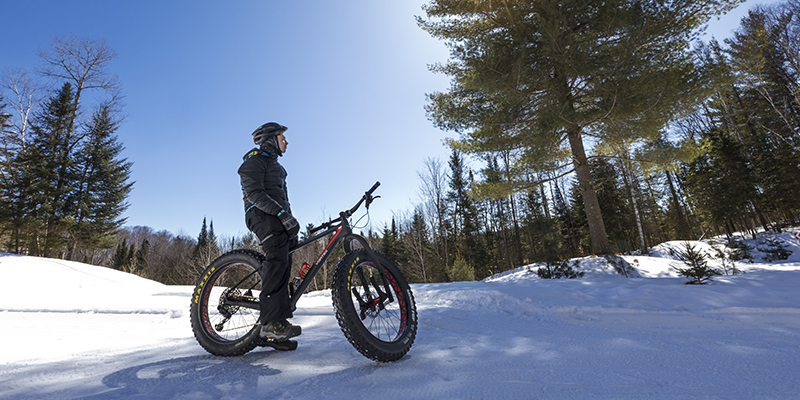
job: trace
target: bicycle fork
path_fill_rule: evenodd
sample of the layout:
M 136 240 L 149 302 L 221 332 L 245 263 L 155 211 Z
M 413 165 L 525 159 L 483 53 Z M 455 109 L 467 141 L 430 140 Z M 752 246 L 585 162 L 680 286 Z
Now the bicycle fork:
M 342 224 L 337 228 L 333 228 L 306 240 L 290 249 L 290 253 L 334 232 L 336 232 L 323 251 L 314 263 L 296 290 L 290 294 L 290 303 L 292 311 L 296 311 L 296 305 L 302 295 L 307 289 L 335 247 L 339 242 L 344 241 L 343 246 L 346 254 L 352 251 L 352 242 L 357 241 L 366 252 L 375 265 L 378 272 L 383 270 L 375 253 L 365 238 L 353 233 L 346 218 L 342 214 Z M 361 307 L 362 321 L 365 317 L 365 310 L 373 309 L 377 306 L 381 310 L 388 304 L 395 301 L 384 277 L 384 290 L 381 290 L 380 285 L 371 277 L 373 286 L 378 296 L 367 300 L 362 299 L 355 289 L 351 289 Z M 363 272 L 359 269 L 358 271 L 366 293 L 370 293 L 367 281 L 363 279 Z

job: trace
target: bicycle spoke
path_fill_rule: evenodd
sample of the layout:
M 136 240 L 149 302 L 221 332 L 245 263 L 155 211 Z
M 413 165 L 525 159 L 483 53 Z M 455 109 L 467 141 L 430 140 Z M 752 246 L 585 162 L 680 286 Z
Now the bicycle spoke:
M 394 341 L 402 331 L 402 320 L 399 308 L 399 304 L 395 301 L 396 295 L 387 278 L 371 264 L 356 267 L 353 285 L 351 288 L 354 304 L 358 306 L 359 317 L 364 321 L 366 329 L 377 338 L 384 341 Z

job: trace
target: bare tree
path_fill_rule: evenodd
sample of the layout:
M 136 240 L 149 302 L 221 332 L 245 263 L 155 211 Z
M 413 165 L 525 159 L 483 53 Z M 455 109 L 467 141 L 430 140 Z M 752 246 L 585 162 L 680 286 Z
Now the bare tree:
M 443 167 L 442 163 L 439 159 L 427 158 L 424 162 L 425 169 L 417 174 L 422 181 L 420 188 L 423 208 L 428 217 L 434 242 L 438 257 L 441 259 L 445 266 L 449 264 L 448 255 L 447 231 L 445 228 L 447 209 L 446 194 L 447 174 Z
M 10 92 L 13 96 L 11 105 L 16 115 L 12 121 L 12 126 L 17 134 L 16 140 L 19 147 L 24 149 L 26 141 L 26 135 L 29 125 L 28 121 L 32 111 L 35 111 L 35 107 L 41 100 L 43 91 L 39 82 L 29 76 L 25 70 L 19 69 L 8 69 L 2 79 L 0 89 Z
M 80 104 L 80 100 L 84 90 L 91 89 L 101 89 L 111 95 L 113 99 L 119 99 L 119 87 L 117 77 L 110 75 L 107 70 L 108 63 L 115 59 L 117 55 L 107 44 L 104 40 L 95 40 L 68 35 L 54 37 L 51 41 L 49 50 L 38 50 L 37 54 L 45 62 L 40 72 L 45 76 L 69 82 L 75 86 L 75 103 L 77 108 Z M 74 126 L 78 110 L 71 120 L 70 132 Z
M 418 205 L 411 217 L 404 213 L 395 217 L 400 226 L 402 244 L 408 255 L 412 271 L 421 279 L 423 283 L 428 283 L 429 275 L 429 267 L 426 263 L 428 248 L 428 241 L 425 223 L 423 215 L 422 206 Z

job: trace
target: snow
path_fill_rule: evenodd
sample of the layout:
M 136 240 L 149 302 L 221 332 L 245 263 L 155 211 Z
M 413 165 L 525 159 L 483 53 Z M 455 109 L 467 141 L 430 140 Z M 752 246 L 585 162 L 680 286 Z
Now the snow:
M 167 286 L 114 270 L 67 261 L 0 254 L 0 399 L 349 399 L 380 398 L 441 399 L 609 399 L 800 399 L 800 243 L 790 232 L 775 236 L 793 253 L 788 260 L 767 263 L 755 248 L 753 262 L 736 263 L 746 274 L 718 276 L 708 285 L 688 285 L 669 265 L 680 265 L 669 249 L 682 249 L 682 241 L 657 245 L 648 256 L 621 256 L 636 269 L 634 279 L 618 275 L 603 258 L 578 259 L 583 278 L 544 281 L 536 276 L 536 264 L 499 274 L 483 281 L 412 285 L 419 313 L 419 330 L 413 349 L 399 362 L 384 364 L 372 362 L 355 351 L 340 332 L 333 313 L 329 292 L 310 292 L 301 299 L 293 322 L 304 326 L 298 350 L 289 353 L 259 348 L 239 358 L 222 358 L 209 355 L 194 340 L 187 317 L 191 286 Z M 708 241 L 692 243 L 704 251 L 712 251 Z

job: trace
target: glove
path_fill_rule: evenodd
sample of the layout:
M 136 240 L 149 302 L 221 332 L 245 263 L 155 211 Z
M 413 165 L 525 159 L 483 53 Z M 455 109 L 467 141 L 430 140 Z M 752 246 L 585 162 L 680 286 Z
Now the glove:
M 284 210 L 282 210 L 277 216 L 287 233 L 290 239 L 298 235 L 300 229 L 297 220 L 289 213 Z

